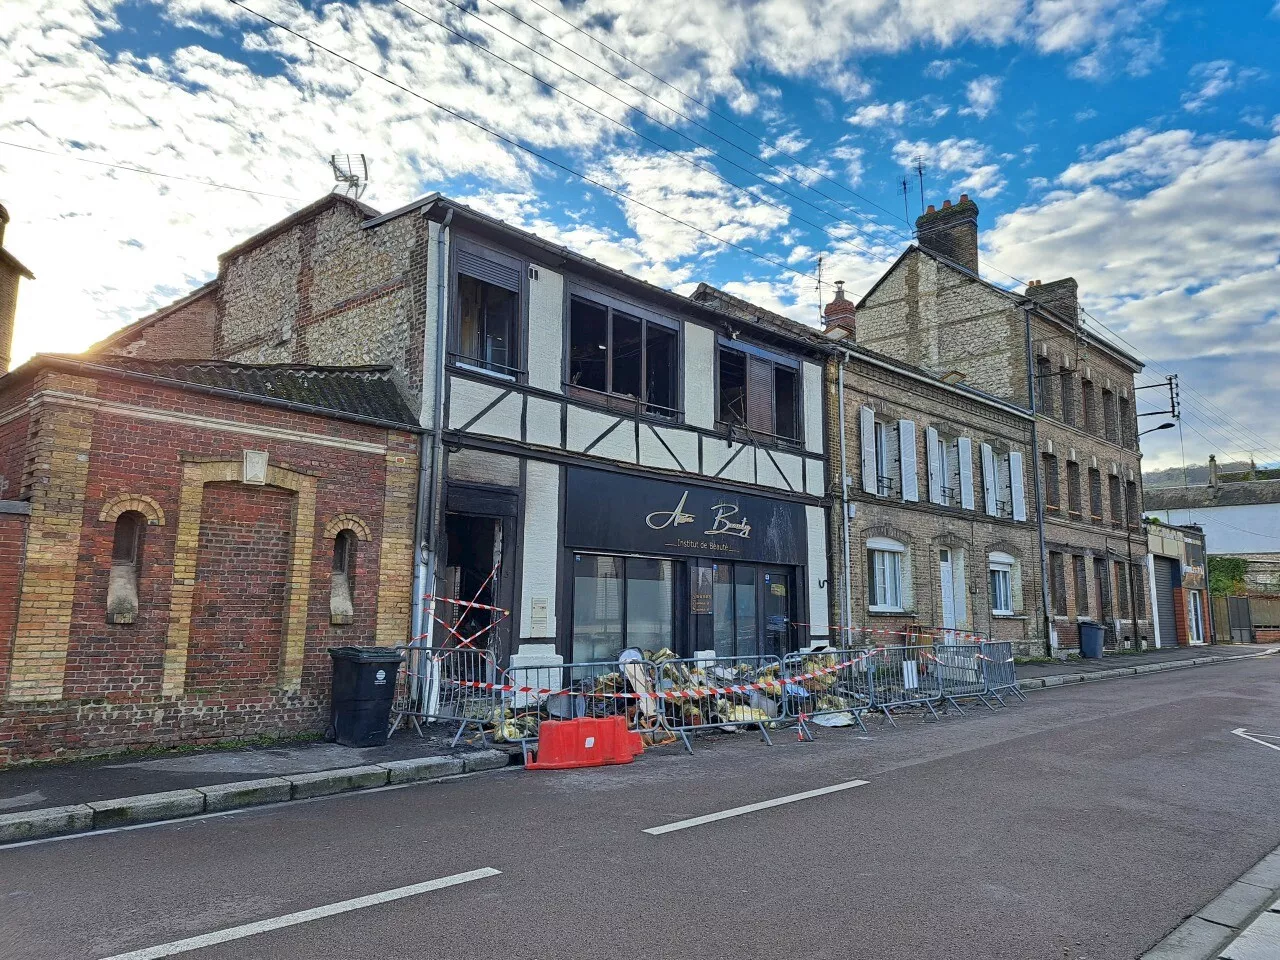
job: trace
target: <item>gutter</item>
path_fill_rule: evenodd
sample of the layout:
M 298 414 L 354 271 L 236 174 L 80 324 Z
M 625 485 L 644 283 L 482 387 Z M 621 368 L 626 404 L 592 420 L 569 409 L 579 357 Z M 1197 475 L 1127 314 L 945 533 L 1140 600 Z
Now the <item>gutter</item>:
M 851 550 L 849 521 L 848 474 L 846 454 L 845 391 L 845 364 L 850 357 L 846 351 L 841 358 L 838 371 L 839 431 L 840 473 L 839 477 L 842 520 L 843 574 L 842 606 L 843 628 L 846 633 L 842 635 L 841 640 L 851 636 L 852 625 L 851 586 Z

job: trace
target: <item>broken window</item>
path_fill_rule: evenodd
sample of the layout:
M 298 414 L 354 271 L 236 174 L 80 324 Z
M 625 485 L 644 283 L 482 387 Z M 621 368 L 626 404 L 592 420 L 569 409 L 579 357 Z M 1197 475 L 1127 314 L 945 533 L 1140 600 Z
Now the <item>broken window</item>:
M 669 418 L 678 416 L 678 334 L 675 326 L 574 295 L 570 304 L 569 385 L 571 394 L 583 399 L 594 399 L 616 409 Z
M 457 291 L 458 305 L 454 349 L 456 359 L 461 363 L 510 377 L 519 373 L 519 316 L 522 264 L 513 258 L 460 242 L 457 258 Z
M 745 426 L 751 432 L 798 441 L 801 434 L 799 364 L 755 348 L 740 348 L 722 344 L 719 353 L 719 390 L 718 421 L 733 426 Z

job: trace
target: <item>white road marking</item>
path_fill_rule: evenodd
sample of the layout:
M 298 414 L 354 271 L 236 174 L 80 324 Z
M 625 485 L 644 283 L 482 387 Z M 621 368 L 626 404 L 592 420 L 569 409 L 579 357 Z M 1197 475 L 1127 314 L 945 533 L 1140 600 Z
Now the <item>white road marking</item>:
M 847 782 L 746 805 L 715 813 L 700 816 L 672 823 L 645 829 L 644 833 L 652 835 L 660 835 L 762 810 L 838 792 L 865 785 L 869 782 L 861 779 Z
M 1231 731 L 1233 734 L 1274 750 L 1280 750 L 1280 745 L 1270 743 L 1265 739 L 1259 739 L 1260 735 L 1256 736 L 1246 733 L 1246 728 L 1238 728 Z
M 304 923 L 497 875 L 502 872 L 490 866 L 429 881 L 251 923 L 109 957 L 103 960 L 156 960 Z

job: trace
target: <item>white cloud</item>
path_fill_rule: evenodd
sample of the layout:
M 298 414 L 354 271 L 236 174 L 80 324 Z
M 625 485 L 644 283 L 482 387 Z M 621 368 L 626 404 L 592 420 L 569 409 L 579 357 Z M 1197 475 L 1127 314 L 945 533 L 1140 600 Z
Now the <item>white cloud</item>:
M 1280 129 L 1272 139 L 1206 138 L 1185 130 L 1155 131 L 1139 127 L 1091 152 L 1090 158 L 1070 165 L 1045 197 L 1002 217 L 984 235 L 984 259 L 1017 276 L 1051 279 L 1071 274 L 1080 282 L 1081 296 L 1090 311 L 1160 363 L 1183 373 L 1185 386 L 1199 392 L 1280 447 L 1280 437 L 1270 413 L 1280 402 L 1280 387 L 1270 372 L 1280 357 L 1280 307 L 1270 292 L 1280 287 L 1280 227 L 1264 198 L 1280 194 Z M 1170 440 L 1156 434 L 1143 440 L 1155 464 L 1168 455 Z M 1187 432 L 1188 456 L 1201 460 L 1216 448 Z M 1204 422 L 1199 428 L 1217 442 L 1236 446 Z M 1198 404 L 1184 393 L 1190 411 Z
M 902 100 L 891 103 L 874 103 L 864 105 L 858 108 L 847 118 L 847 122 L 855 126 L 864 127 L 871 127 L 888 124 L 899 125 L 904 121 L 909 107 L 908 103 Z
M 950 174 L 949 191 L 966 190 L 984 198 L 993 197 L 1005 187 L 1006 181 L 998 165 L 992 161 L 990 149 L 972 138 L 953 138 L 937 142 L 900 140 L 893 147 L 893 158 L 905 168 L 913 167 L 913 158 L 920 156 L 924 158 L 928 176 L 941 179 L 938 174 Z
M 1197 112 L 1206 108 L 1212 100 L 1233 89 L 1238 88 L 1254 80 L 1265 77 L 1265 72 L 1256 68 L 1239 68 L 1231 60 L 1217 60 L 1195 64 L 1188 73 L 1196 86 L 1182 95 L 1182 105 L 1188 112 Z
M 1002 83 L 1002 78 L 988 75 L 984 75 L 970 81 L 966 87 L 966 97 L 969 105 L 960 110 L 960 114 L 975 115 L 980 119 L 985 119 L 994 109 L 998 100 Z
M 1078 122 L 1085 122 L 1098 116 L 1098 112 L 1092 108 L 1085 108 L 1074 113 L 1074 119 Z
M 937 79 L 943 79 L 949 75 L 956 69 L 962 66 L 968 65 L 966 60 L 958 59 L 937 59 L 930 62 L 924 69 L 925 76 Z

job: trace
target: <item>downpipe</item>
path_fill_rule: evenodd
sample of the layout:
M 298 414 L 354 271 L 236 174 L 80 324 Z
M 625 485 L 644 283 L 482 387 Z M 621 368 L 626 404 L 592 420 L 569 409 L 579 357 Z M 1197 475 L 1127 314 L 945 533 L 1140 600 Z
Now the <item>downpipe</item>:
M 851 582 L 851 555 L 848 490 L 848 467 L 846 455 L 845 374 L 845 367 L 850 355 L 846 352 L 842 357 L 838 372 L 839 434 L 840 469 L 839 474 L 842 526 L 843 570 L 842 613 L 844 634 L 841 638 L 841 644 L 851 640 L 852 629 Z

